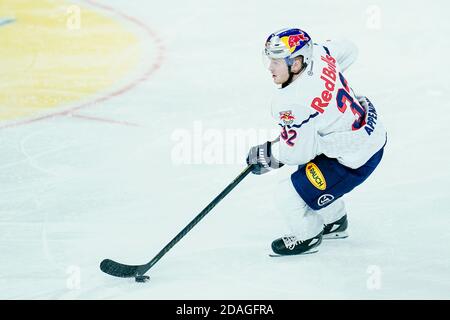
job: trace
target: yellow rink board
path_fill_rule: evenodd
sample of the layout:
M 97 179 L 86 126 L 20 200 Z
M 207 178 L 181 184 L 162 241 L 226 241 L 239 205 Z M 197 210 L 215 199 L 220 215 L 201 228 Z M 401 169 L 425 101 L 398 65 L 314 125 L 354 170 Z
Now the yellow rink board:
M 81 7 L 69 2 L 57 0 L 0 0 L 0 121 L 29 117 L 45 110 L 71 104 L 111 87 L 136 67 L 142 53 L 142 49 L 138 38 L 119 19 L 88 7 Z

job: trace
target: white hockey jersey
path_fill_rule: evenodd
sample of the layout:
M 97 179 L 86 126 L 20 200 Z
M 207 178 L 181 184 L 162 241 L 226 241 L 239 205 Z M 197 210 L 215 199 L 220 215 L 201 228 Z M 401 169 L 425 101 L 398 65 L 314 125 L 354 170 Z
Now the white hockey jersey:
M 285 88 L 278 89 L 272 102 L 272 115 L 281 127 L 280 142 L 273 145 L 273 155 L 283 163 L 290 165 L 301 165 L 306 163 L 323 153 L 328 157 L 337 159 L 341 164 L 354 169 L 360 167 L 382 148 L 386 141 L 386 132 L 380 120 L 374 107 L 360 104 L 342 73 L 356 60 L 357 48 L 350 41 L 329 41 L 322 45 L 315 44 L 313 48 L 313 57 L 312 61 L 299 77 Z

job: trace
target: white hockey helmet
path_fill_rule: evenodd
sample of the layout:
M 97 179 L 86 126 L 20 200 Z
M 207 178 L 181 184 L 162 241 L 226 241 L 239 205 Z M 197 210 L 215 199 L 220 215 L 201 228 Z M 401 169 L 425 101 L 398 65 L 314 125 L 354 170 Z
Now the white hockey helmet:
M 273 33 L 267 38 L 264 51 L 266 56 L 273 59 L 284 59 L 289 67 L 293 65 L 295 57 L 302 56 L 304 66 L 309 65 L 312 59 L 313 49 L 313 43 L 310 36 L 305 32 L 297 28 L 285 28 Z

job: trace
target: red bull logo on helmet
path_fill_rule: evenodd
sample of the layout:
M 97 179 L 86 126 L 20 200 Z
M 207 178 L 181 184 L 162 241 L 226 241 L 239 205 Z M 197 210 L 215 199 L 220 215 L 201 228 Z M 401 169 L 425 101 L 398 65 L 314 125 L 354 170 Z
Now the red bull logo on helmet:
M 288 58 L 300 51 L 300 50 L 306 46 L 305 55 L 306 53 L 307 57 L 303 57 L 308 61 L 305 62 L 309 62 L 310 56 L 310 52 L 312 49 L 312 45 L 313 44 L 309 45 L 311 41 L 311 37 L 305 32 L 300 29 L 296 28 L 292 28 L 288 29 L 283 29 L 271 34 L 266 40 L 265 49 L 266 55 L 272 58 L 278 59 L 281 58 Z
M 300 33 L 283 37 L 281 39 L 289 49 L 291 53 L 302 47 L 306 42 L 310 40 L 310 38 L 306 35 L 304 33 L 300 32 Z
M 288 39 L 288 43 L 290 47 L 297 46 L 299 46 L 301 42 L 309 40 L 308 36 L 307 38 L 302 32 L 301 34 L 289 36 Z

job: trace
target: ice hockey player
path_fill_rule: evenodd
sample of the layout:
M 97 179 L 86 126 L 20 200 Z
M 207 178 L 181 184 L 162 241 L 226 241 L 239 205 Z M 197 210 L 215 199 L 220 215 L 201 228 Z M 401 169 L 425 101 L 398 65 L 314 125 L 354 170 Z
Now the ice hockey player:
M 280 136 L 276 139 L 251 148 L 246 162 L 253 165 L 252 173 L 259 175 L 286 165 L 299 167 L 288 179 L 282 180 L 277 190 L 277 205 L 287 220 L 291 233 L 272 242 L 272 250 L 278 255 L 291 255 L 315 252 L 323 239 L 347 237 L 347 215 L 342 196 L 348 193 L 366 180 L 380 162 L 387 139 L 387 135 L 374 106 L 367 97 L 356 95 L 343 73 L 357 58 L 357 50 L 353 43 L 345 40 L 327 41 L 322 44 L 313 43 L 311 38 L 306 32 L 296 28 L 281 30 L 271 34 L 266 41 L 264 52 L 274 83 L 279 86 L 272 102 L 272 115 L 281 129 Z

